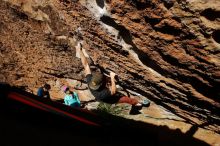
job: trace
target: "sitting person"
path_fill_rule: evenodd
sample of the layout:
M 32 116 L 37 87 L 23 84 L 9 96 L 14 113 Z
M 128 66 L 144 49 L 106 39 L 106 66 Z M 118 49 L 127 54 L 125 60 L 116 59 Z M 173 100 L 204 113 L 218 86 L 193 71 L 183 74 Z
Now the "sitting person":
M 111 83 L 110 87 L 107 87 L 104 76 L 102 73 L 98 72 L 92 73 L 90 69 L 89 65 L 85 56 L 81 49 L 83 48 L 76 48 L 79 53 L 80 53 L 80 57 L 85 70 L 84 72 L 85 74 L 88 86 L 89 89 L 94 96 L 96 100 L 108 103 L 127 103 L 131 105 L 132 105 L 132 110 L 131 108 L 130 114 L 133 114 L 135 110 L 136 111 L 140 110 L 142 108 L 142 104 L 136 99 L 121 95 L 117 93 L 116 92 L 115 75 L 116 74 L 112 72 L 110 73 Z
M 70 91 L 69 87 L 66 87 L 65 91 L 64 89 L 65 95 L 64 100 L 64 104 L 72 107 L 80 107 L 81 105 L 80 101 L 78 97 L 78 94 L 75 92 Z
M 48 99 L 50 100 L 50 96 L 49 91 L 51 88 L 51 86 L 50 85 L 46 83 L 45 85 L 44 83 L 44 86 L 39 88 L 37 92 L 37 94 L 38 96 L 43 98 Z

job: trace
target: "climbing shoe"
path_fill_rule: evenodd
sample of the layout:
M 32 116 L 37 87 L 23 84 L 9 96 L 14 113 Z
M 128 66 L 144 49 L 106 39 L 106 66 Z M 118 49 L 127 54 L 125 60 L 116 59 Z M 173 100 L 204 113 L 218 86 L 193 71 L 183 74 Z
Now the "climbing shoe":
M 145 98 L 142 102 L 142 106 L 145 107 L 149 107 L 150 105 L 150 101 L 146 99 Z
M 136 115 L 141 114 L 140 110 L 142 109 L 142 105 L 140 104 L 136 105 L 134 105 L 132 106 L 130 111 L 129 114 L 132 115 Z

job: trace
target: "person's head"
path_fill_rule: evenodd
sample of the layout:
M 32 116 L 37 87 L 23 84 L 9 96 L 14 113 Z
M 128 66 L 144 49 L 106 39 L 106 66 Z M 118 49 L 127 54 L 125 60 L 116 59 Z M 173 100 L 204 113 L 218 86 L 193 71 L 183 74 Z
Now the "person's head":
M 68 87 L 66 87 L 64 91 L 66 94 L 71 94 L 70 88 Z
M 46 83 L 47 84 L 44 84 L 43 88 L 47 91 L 48 91 L 52 88 L 51 87 L 50 85 Z
M 103 82 L 103 74 L 99 72 L 94 72 L 96 73 L 92 73 L 92 78 L 89 83 L 88 86 L 89 84 L 89 88 L 91 88 L 93 90 L 97 90 L 102 86 Z

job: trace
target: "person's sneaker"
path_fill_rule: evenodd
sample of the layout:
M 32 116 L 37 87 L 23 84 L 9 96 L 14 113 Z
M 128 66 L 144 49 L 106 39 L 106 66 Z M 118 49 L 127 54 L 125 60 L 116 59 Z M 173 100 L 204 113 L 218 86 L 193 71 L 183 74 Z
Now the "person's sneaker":
M 130 115 L 134 115 L 141 114 L 140 110 L 142 109 L 142 105 L 143 104 L 139 103 L 135 105 L 132 105 L 131 109 L 129 113 Z
M 143 106 L 132 106 L 131 111 L 130 109 L 129 115 L 137 115 L 142 113 L 139 111 L 141 109 L 137 109 Z
M 142 106 L 145 107 L 149 107 L 150 105 L 150 101 L 146 99 L 145 98 L 142 102 Z
M 141 110 L 143 106 L 143 104 L 141 103 L 137 103 L 139 104 L 134 105 L 134 108 L 138 110 Z

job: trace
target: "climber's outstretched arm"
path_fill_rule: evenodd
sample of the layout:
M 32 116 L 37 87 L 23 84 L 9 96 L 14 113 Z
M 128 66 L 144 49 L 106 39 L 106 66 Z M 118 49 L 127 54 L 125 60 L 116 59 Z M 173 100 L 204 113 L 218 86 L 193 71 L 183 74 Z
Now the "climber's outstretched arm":
M 78 50 L 80 55 L 81 61 L 85 70 L 85 72 L 84 70 L 85 76 L 92 73 L 91 72 L 91 71 L 87 60 L 82 50 L 81 44 L 79 48 L 76 49 L 78 49 L 77 52 Z
M 111 91 L 111 95 L 114 95 L 116 92 L 116 88 L 115 79 L 115 75 L 117 75 L 113 72 L 110 73 L 111 82 L 111 86 L 110 91 Z

